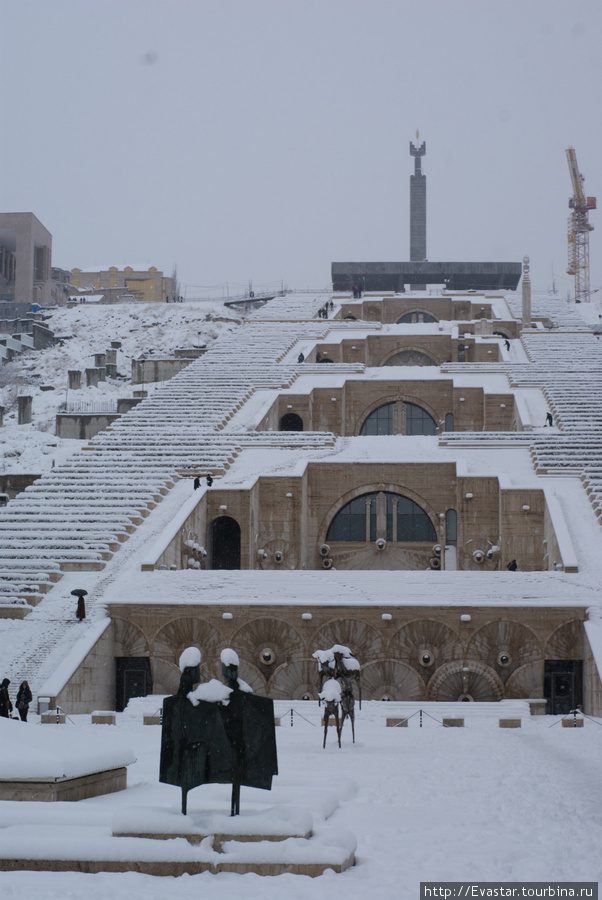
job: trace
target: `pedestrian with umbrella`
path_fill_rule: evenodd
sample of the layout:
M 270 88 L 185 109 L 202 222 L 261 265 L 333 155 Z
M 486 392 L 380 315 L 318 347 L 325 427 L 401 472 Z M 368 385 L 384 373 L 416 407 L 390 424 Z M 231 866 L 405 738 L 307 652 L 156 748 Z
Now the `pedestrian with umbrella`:
M 83 589 L 76 589 L 70 592 L 72 595 L 77 597 L 78 599 L 76 611 L 76 618 L 81 622 L 86 616 L 85 603 L 84 598 L 88 592 Z

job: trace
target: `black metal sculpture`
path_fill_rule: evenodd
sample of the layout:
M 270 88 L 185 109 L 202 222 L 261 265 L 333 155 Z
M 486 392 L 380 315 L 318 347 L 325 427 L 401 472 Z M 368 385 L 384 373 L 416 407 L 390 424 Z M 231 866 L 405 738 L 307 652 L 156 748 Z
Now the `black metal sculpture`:
M 320 700 L 326 700 L 326 709 L 324 718 L 325 728 L 323 747 L 325 747 L 329 716 L 334 714 L 337 727 L 337 734 L 340 748 L 340 738 L 346 717 L 351 721 L 352 739 L 355 743 L 354 723 L 355 701 L 353 685 L 357 684 L 359 700 L 359 707 L 361 711 L 361 694 L 360 663 L 347 647 L 340 645 L 335 645 L 327 651 L 316 650 L 313 655 L 318 663 Z M 340 693 L 336 696 L 334 690 L 330 689 L 328 693 L 324 690 L 330 680 L 334 680 L 340 687 Z M 341 714 L 339 725 L 339 706 Z
M 227 686 L 215 681 L 193 688 L 200 680 L 199 668 L 201 655 L 197 648 L 187 648 L 180 660 L 181 678 L 177 695 L 166 698 L 163 704 L 162 737 L 159 781 L 180 786 L 182 791 L 182 813 L 186 815 L 188 790 L 205 783 L 232 783 L 231 816 L 240 812 L 240 786 L 244 785 L 270 790 L 273 775 L 278 774 L 273 701 L 256 695 L 238 677 L 238 658 L 232 649 L 222 652 L 222 669 Z

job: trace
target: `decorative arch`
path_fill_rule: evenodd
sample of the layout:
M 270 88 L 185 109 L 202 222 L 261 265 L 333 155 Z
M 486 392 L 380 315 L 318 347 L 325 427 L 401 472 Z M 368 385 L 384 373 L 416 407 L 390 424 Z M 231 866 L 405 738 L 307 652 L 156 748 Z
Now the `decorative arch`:
M 150 663 L 152 676 L 153 689 L 153 693 L 160 694 L 176 694 L 178 690 L 181 674 L 178 666 L 174 663 L 164 659 L 156 658 L 151 657 Z
M 432 701 L 459 701 L 464 700 L 483 701 L 498 701 L 504 697 L 504 685 L 495 671 L 482 663 L 476 662 L 465 662 L 460 660 L 441 666 L 434 674 L 428 684 L 427 689 L 428 699 Z
M 300 659 L 305 655 L 305 649 L 303 641 L 297 631 L 287 623 L 279 619 L 265 617 L 252 620 L 241 627 L 231 638 L 231 646 L 239 653 L 240 657 L 254 666 L 266 680 L 270 678 L 278 668 L 285 663 Z
M 127 620 L 116 617 L 112 618 L 114 633 L 114 656 L 118 658 L 121 657 L 148 657 L 150 654 L 150 649 L 149 642 L 141 629 Z
M 426 699 L 426 689 L 423 681 L 417 671 L 404 663 L 394 660 L 386 659 L 373 662 L 361 667 L 362 697 L 368 700 L 416 701 Z
M 511 674 L 506 683 L 505 687 L 505 691 L 507 699 L 539 698 L 543 697 L 544 683 L 544 663 L 542 659 L 541 661 L 531 662 L 519 667 Z
M 403 324 L 410 323 L 408 324 L 423 323 L 435 323 L 439 321 L 437 318 L 425 310 L 417 309 L 406 313 L 397 320 L 397 324 Z
M 381 366 L 436 366 L 439 364 L 421 349 L 407 348 L 409 349 L 399 350 L 395 352 L 381 363 Z
M 182 651 L 190 646 L 197 646 L 201 651 L 203 661 L 219 655 L 219 650 L 223 644 L 223 639 L 219 632 L 211 625 L 200 618 L 187 617 L 173 619 L 158 630 L 152 643 L 152 656 L 161 658 L 177 665 Z
M 497 673 L 503 682 L 508 681 L 513 672 L 521 666 L 542 660 L 542 651 L 540 643 L 532 630 L 522 623 L 505 620 L 497 620 L 488 623 L 477 630 L 468 644 L 467 657 L 485 663 Z
M 575 619 L 564 624 L 555 630 L 545 646 L 544 658 L 552 660 L 572 660 L 584 658 L 583 643 L 584 636 L 583 621 Z
M 297 700 L 306 698 L 314 700 L 318 699 L 319 687 L 318 669 L 315 659 L 305 659 L 283 664 L 274 674 L 270 680 L 268 687 L 268 695 L 275 699 L 293 699 Z
M 353 619 L 337 619 L 329 622 L 317 631 L 312 640 L 311 652 L 318 649 L 327 649 L 336 644 L 341 644 L 348 647 L 359 660 L 362 665 L 384 654 L 384 643 L 382 637 L 376 629 L 361 620 Z
M 388 655 L 400 659 L 406 664 L 417 670 L 424 681 L 428 681 L 439 666 L 463 658 L 463 647 L 461 639 L 457 633 L 443 623 L 429 619 L 418 619 L 402 626 L 392 638 L 388 646 Z

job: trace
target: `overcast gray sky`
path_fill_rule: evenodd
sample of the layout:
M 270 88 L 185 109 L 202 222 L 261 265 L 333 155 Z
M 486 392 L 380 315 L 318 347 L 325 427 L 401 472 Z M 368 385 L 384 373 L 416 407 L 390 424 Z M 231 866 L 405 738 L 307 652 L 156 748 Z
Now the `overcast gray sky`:
M 534 288 L 551 287 L 553 271 L 561 296 L 574 288 L 566 272 L 566 224 L 571 187 L 564 149 L 574 145 L 587 194 L 602 197 L 601 114 L 602 4 L 597 0 L 187 0 L 0 0 L 2 105 L 0 210 L 34 212 L 53 235 L 53 264 L 67 268 L 143 262 L 170 271 L 175 263 L 189 296 L 204 293 L 192 286 L 263 284 L 283 280 L 289 287 L 322 287 L 330 282 L 330 262 L 409 259 L 409 177 L 414 167 L 407 148 L 418 127 L 427 145 L 427 246 L 429 260 L 512 261 L 530 255 Z M 591 214 L 591 286 L 602 286 L 602 212 Z

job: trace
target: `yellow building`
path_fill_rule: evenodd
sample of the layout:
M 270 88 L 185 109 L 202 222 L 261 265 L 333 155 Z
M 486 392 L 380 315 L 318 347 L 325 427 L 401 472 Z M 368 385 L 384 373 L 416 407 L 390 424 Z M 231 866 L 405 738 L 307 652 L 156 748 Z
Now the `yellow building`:
M 91 290 L 98 291 L 124 288 L 124 294 L 129 294 L 137 300 L 145 302 L 153 301 L 162 302 L 175 299 L 177 291 L 177 284 L 174 278 L 164 276 L 163 272 L 152 266 L 146 270 L 126 266 L 121 270 L 113 266 L 108 269 L 83 269 L 73 268 L 71 275 L 72 285 L 82 291 Z

